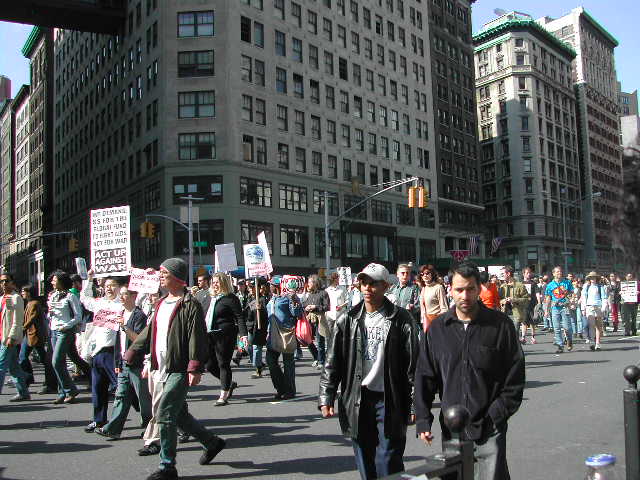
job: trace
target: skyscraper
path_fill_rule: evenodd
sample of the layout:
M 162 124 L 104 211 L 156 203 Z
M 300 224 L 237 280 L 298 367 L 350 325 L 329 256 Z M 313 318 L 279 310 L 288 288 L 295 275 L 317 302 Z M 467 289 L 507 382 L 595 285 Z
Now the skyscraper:
M 0 104 L 5 100 L 11 98 L 11 80 L 7 77 L 3 75 L 0 75 Z
M 134 263 L 155 265 L 162 256 L 184 255 L 188 247 L 185 228 L 163 217 L 149 217 L 157 226 L 154 239 L 138 239 L 137 226 L 149 214 L 178 218 L 183 196 L 199 196 L 200 222 L 194 239 L 207 243 L 197 263 L 212 264 L 212 246 L 235 241 L 239 255 L 241 244 L 255 242 L 257 233 L 265 231 L 275 265 L 284 271 L 312 272 L 324 265 L 324 190 L 329 191 L 329 213 L 331 221 L 389 182 L 419 176 L 436 199 L 438 194 L 433 162 L 434 141 L 426 9 L 395 0 L 372 4 L 353 0 L 306 2 L 247 0 L 209 4 L 190 0 L 130 4 L 125 31 L 113 37 L 59 29 L 55 39 L 54 223 L 56 230 L 77 230 L 81 252 L 66 252 L 66 244 L 56 244 L 56 263 L 70 268 L 73 256 L 88 254 L 88 208 L 130 204 L 134 229 Z M 407 207 L 406 188 L 399 187 L 348 213 L 331 227 L 331 265 L 349 264 L 357 268 L 372 260 L 390 264 L 416 258 L 416 250 L 435 252 L 437 233 L 436 213 L 432 207 L 416 211 Z

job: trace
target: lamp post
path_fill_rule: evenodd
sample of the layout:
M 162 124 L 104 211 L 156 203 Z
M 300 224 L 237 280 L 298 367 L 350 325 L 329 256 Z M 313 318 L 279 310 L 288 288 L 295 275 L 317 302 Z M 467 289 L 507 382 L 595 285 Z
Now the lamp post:
M 566 208 L 577 204 L 583 201 L 589 197 L 584 197 L 571 202 L 567 203 L 563 205 L 562 210 L 563 237 L 563 250 L 562 254 L 564 258 L 564 274 L 566 275 L 568 272 L 568 257 L 572 252 L 568 250 L 567 242 L 566 225 Z M 602 192 L 595 192 L 591 194 L 591 199 L 596 198 L 602 196 Z
M 193 279 L 194 251 L 193 242 L 193 220 L 192 211 L 193 201 L 201 201 L 205 198 L 194 197 L 191 195 L 184 197 L 180 197 L 180 199 L 188 201 L 188 232 L 189 254 L 189 286 L 192 286 L 194 284 Z

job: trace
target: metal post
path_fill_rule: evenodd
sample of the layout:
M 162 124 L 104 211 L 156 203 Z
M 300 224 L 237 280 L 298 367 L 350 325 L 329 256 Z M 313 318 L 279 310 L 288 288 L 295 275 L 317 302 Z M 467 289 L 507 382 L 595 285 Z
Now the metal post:
M 563 236 L 563 252 L 562 252 L 564 259 L 564 274 L 567 275 L 568 271 L 568 254 L 567 247 L 566 224 L 566 205 L 563 204 L 562 209 L 562 214 Z
M 629 384 L 627 388 L 623 391 L 624 415 L 625 435 L 625 446 L 626 480 L 636 480 L 640 478 L 640 393 L 637 389 L 637 383 L 640 378 L 640 368 L 634 365 L 630 365 L 624 369 L 623 375 Z
M 193 279 L 193 267 L 194 263 L 193 252 L 193 234 L 192 211 L 192 200 L 189 196 L 188 203 L 188 233 L 189 255 L 189 286 L 192 286 L 194 284 Z
M 200 265 L 203 265 L 202 256 L 201 240 L 200 231 L 200 222 L 198 222 L 198 226 L 197 228 L 199 247 L 198 245 L 199 257 L 199 261 Z
M 329 224 L 329 219 L 328 206 L 329 198 L 328 191 L 324 190 L 324 211 L 325 229 L 324 233 L 325 247 L 325 274 L 328 278 L 330 267 L 330 251 L 331 245 L 330 241 Z

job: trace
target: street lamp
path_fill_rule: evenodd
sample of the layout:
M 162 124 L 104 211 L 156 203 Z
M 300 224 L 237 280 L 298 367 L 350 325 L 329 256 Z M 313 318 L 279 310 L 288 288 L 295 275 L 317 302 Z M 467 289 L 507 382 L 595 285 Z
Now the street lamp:
M 588 197 L 584 197 L 571 202 L 567 203 L 563 205 L 562 210 L 563 237 L 563 250 L 562 254 L 564 258 L 564 270 L 565 276 L 568 272 L 568 256 L 572 254 L 572 252 L 568 250 L 567 244 L 566 225 L 566 208 L 575 205 L 580 202 L 584 201 Z M 591 194 L 591 199 L 603 196 L 602 195 L 602 192 L 598 191 Z

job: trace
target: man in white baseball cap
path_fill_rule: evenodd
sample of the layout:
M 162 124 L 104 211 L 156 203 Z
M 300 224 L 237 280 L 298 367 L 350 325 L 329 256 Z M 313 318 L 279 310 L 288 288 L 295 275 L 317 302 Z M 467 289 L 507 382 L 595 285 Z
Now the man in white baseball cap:
M 413 395 L 414 373 L 417 359 L 418 339 L 416 322 L 408 311 L 391 303 L 385 296 L 390 282 L 388 270 L 382 265 L 371 263 L 356 276 L 364 299 L 337 320 L 332 335 L 323 372 L 320 379 L 319 408 L 325 418 L 333 416 L 335 399 L 339 387 L 342 393 L 339 404 L 342 433 L 352 440 L 357 467 L 363 480 L 384 477 L 404 470 L 403 457 L 406 441 L 407 425 L 414 422 Z

